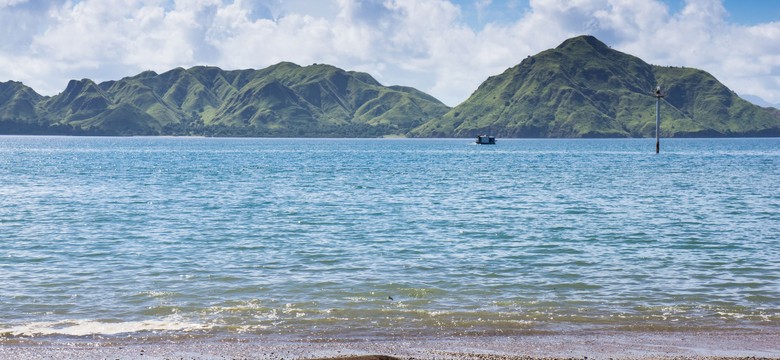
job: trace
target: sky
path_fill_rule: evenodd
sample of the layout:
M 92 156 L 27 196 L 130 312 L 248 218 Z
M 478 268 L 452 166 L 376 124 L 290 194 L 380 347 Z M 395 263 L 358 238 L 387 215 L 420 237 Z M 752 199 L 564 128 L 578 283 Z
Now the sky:
M 159 73 L 178 67 L 209 65 L 228 70 L 253 68 L 260 69 L 286 60 L 303 66 L 322 62 L 348 70 L 367 72 L 383 84 L 410 86 L 428 93 L 452 107 L 465 100 L 485 80 L 521 62 L 525 57 L 555 47 L 571 36 L 592 35 L 617 50 L 639 57 L 654 65 L 695 67 L 709 72 L 738 94 L 780 105 L 780 0 L 315 0 L 0 0 L 0 81 L 19 80 L 44 95 L 54 95 L 64 90 L 69 80 L 89 78 L 97 82 L 116 80 L 150 69 Z

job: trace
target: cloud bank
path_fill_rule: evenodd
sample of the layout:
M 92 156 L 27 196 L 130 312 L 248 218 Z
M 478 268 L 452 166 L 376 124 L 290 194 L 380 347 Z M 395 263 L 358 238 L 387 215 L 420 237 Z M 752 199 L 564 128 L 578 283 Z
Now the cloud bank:
M 102 81 L 134 75 L 145 70 L 164 71 L 177 67 L 212 65 L 227 69 L 263 68 L 285 60 L 300 64 L 327 63 L 349 70 L 366 71 L 386 85 L 408 85 L 427 92 L 453 107 L 464 100 L 489 76 L 500 73 L 528 56 L 556 46 L 571 36 L 591 33 L 615 49 L 638 56 L 652 64 L 695 67 L 708 71 L 738 93 L 756 95 L 773 103 L 780 103 L 780 21 L 743 26 L 729 21 L 729 15 L 720 0 L 687 0 L 681 9 L 672 11 L 666 3 L 655 0 L 542 0 L 495 2 L 481 0 L 452 2 L 447 0 L 253 0 L 0 0 L 0 80 L 19 80 L 48 96 L 62 91 L 68 80 L 86 78 Z

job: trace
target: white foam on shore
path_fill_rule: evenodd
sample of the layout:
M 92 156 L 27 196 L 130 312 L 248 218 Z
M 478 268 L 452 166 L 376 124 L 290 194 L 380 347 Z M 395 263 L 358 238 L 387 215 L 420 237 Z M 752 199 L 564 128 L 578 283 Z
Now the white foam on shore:
M 66 320 L 55 322 L 36 322 L 3 329 L 0 329 L 0 334 L 7 334 L 15 336 L 34 336 L 57 335 L 79 336 L 96 335 L 114 335 L 126 333 L 153 331 L 185 331 L 204 330 L 210 327 L 205 325 L 185 322 L 178 320 L 153 320 L 118 322 L 108 322 L 89 320 Z

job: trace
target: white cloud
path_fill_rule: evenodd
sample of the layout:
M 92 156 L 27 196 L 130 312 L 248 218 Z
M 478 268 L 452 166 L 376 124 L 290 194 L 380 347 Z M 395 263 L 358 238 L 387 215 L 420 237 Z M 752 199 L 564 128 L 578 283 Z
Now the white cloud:
M 780 103 L 780 95 L 777 91 L 780 87 L 780 22 L 746 26 L 727 23 L 728 14 L 719 0 L 690 0 L 682 10 L 656 26 L 651 26 L 631 37 L 627 37 L 615 45 L 618 49 L 634 54 L 653 64 L 662 65 L 695 67 L 709 72 L 737 93 L 757 95 L 773 103 Z
M 0 34 L 5 40 L 0 45 L 0 80 L 21 80 L 41 92 L 50 95 L 63 90 L 68 79 L 88 77 L 98 81 L 117 79 L 149 69 L 163 71 L 179 66 L 214 65 L 228 69 L 265 67 L 284 60 L 301 64 L 328 63 L 349 70 L 367 71 L 386 85 L 396 84 L 417 87 L 453 106 L 462 101 L 486 78 L 518 63 L 527 56 L 558 45 L 568 37 L 592 33 L 612 47 L 640 57 L 653 64 L 697 67 L 708 71 L 737 92 L 757 95 L 771 102 L 780 104 L 780 22 L 748 25 L 729 23 L 727 11 L 719 0 L 688 0 L 682 9 L 674 13 L 660 0 L 530 0 L 527 8 L 511 1 L 465 0 L 455 3 L 445 0 L 332 0 L 328 1 L 278 0 L 87 0 L 77 1 L 51 0 L 29 3 L 18 0 L 0 0 Z M 479 25 L 468 24 L 466 11 L 478 11 Z M 487 15 L 501 13 L 501 19 L 492 21 Z
M 27 2 L 27 0 L 0 0 L 0 8 L 4 7 L 8 7 L 23 3 Z

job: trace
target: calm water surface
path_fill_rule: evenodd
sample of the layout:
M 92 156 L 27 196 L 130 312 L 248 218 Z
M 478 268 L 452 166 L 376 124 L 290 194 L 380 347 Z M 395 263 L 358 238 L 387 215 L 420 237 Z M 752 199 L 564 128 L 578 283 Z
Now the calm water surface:
M 491 334 L 587 328 L 628 329 L 779 328 L 780 313 L 780 139 L 709 139 L 663 140 L 661 155 L 654 154 L 654 139 L 608 140 L 500 140 L 496 146 L 476 146 L 469 140 L 393 140 L 20 137 L 0 137 L 0 340 L 43 335 L 145 336 L 275 334 L 298 337 Z

